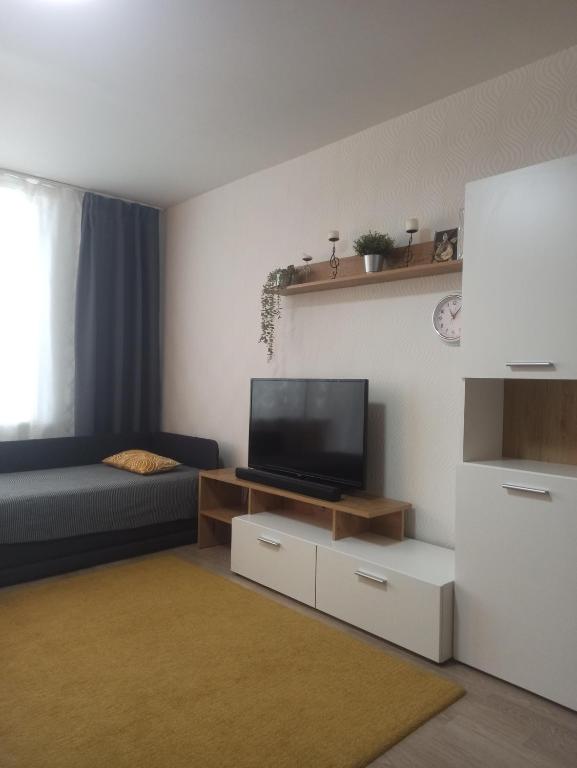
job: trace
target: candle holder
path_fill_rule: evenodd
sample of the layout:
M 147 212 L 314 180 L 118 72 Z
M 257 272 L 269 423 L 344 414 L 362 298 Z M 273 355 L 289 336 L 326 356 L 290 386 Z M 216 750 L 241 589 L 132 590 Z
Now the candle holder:
M 338 231 L 333 231 L 329 233 L 328 241 L 332 243 L 332 253 L 329 261 L 332 271 L 332 279 L 335 279 L 337 277 L 340 261 L 336 255 L 336 242 L 338 242 L 340 238 Z
M 413 218 L 406 220 L 405 225 L 405 230 L 408 235 L 409 233 L 409 241 L 405 253 L 405 266 L 408 266 L 411 262 L 414 256 L 411 248 L 413 240 L 413 235 L 419 231 L 419 227 L 418 220 Z
M 305 253 L 302 258 L 304 265 L 302 272 L 303 278 L 302 282 L 308 282 L 311 277 L 311 268 L 310 263 L 313 257 Z

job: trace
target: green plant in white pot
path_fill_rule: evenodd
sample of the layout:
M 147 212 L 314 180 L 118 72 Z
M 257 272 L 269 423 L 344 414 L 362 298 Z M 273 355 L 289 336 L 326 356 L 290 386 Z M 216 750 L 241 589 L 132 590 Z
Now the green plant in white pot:
M 385 233 L 375 232 L 369 229 L 369 232 L 361 236 L 354 241 L 354 249 L 356 253 L 364 258 L 365 268 L 365 272 L 377 272 L 382 270 L 384 258 L 392 252 L 395 246 L 395 240 Z

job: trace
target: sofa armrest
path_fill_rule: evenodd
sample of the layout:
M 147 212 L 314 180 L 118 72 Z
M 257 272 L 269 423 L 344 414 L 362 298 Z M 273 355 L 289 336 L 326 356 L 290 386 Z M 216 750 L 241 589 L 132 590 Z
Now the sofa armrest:
M 214 440 L 171 433 L 156 433 L 149 436 L 149 449 L 154 452 L 171 458 L 188 466 L 200 469 L 214 469 L 219 467 L 219 450 L 218 443 Z

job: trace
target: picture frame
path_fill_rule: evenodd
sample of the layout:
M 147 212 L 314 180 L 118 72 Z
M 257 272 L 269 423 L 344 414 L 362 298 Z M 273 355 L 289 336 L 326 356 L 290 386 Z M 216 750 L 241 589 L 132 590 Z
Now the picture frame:
M 442 263 L 450 261 L 454 261 L 458 259 L 458 248 L 459 232 L 458 228 L 452 228 L 435 232 L 431 262 Z

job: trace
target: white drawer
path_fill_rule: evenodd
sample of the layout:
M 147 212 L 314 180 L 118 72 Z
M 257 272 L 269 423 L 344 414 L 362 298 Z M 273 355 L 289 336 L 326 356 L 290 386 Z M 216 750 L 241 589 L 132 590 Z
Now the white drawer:
M 317 553 L 317 584 L 316 607 L 320 610 L 424 656 L 439 662 L 451 657 L 452 614 L 453 584 L 440 586 L 424 582 L 378 565 L 320 546 Z
M 577 710 L 577 567 L 575 553 L 577 538 L 577 478 L 523 471 L 512 464 L 495 465 L 476 463 L 460 465 L 457 474 L 456 558 L 456 610 L 455 655 L 459 660 Z
M 315 603 L 315 582 L 316 548 L 315 544 L 257 524 L 244 516 L 232 519 L 231 570 L 239 574 L 313 607 Z

